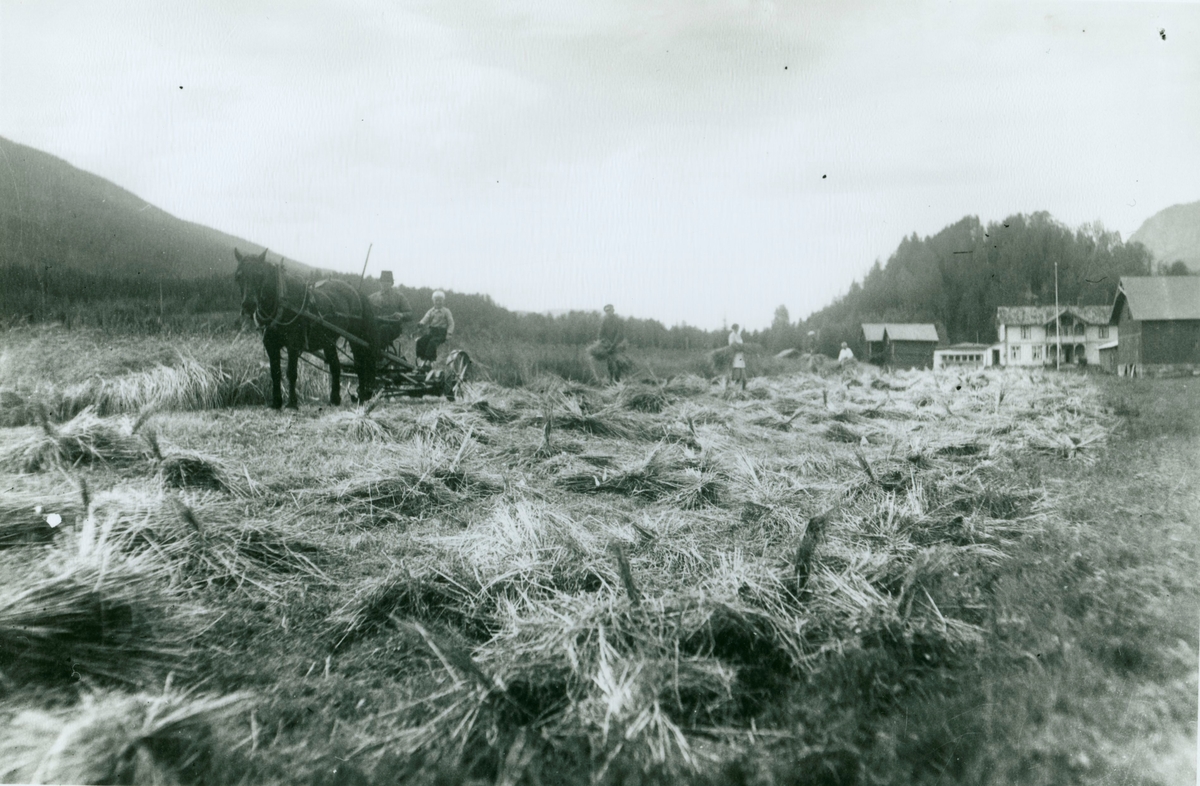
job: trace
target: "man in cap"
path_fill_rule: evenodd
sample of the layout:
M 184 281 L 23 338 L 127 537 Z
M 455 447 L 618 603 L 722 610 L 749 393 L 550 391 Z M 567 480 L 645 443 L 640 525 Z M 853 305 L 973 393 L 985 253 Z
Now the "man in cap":
M 439 346 L 452 337 L 454 330 L 454 321 L 450 310 L 444 306 L 445 294 L 439 290 L 432 294 L 433 307 L 428 310 L 418 324 L 426 329 L 426 333 L 418 339 L 416 345 L 416 352 L 419 364 L 427 369 L 437 358 L 437 350 Z
M 630 364 L 624 353 L 626 346 L 623 321 L 615 315 L 615 310 L 613 304 L 605 304 L 598 339 L 588 349 L 594 359 L 604 361 L 610 381 L 614 383 L 619 382 L 622 373 Z
M 402 335 L 404 324 L 412 318 L 412 309 L 403 294 L 393 288 L 394 281 L 392 272 L 384 270 L 380 275 L 381 290 L 369 296 L 368 299 L 376 315 L 378 333 L 381 347 L 386 350 Z

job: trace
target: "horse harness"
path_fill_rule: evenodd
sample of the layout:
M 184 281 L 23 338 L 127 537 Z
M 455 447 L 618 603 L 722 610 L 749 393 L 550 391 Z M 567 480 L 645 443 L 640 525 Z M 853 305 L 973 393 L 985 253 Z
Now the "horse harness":
M 285 322 L 282 318 L 285 307 L 283 302 L 286 290 L 283 261 L 276 266 L 275 308 L 273 314 L 269 317 L 262 311 L 261 298 L 256 298 L 256 308 L 253 316 L 256 326 L 271 328 L 289 326 L 297 321 L 304 313 L 304 308 L 307 303 L 310 286 L 305 282 L 302 301 L 293 318 Z

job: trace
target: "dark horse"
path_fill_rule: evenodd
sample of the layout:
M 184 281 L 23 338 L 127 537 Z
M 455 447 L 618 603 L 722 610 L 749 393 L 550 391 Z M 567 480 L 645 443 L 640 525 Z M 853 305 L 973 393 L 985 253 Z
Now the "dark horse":
M 368 300 L 347 283 L 327 279 L 311 286 L 301 278 L 266 260 L 266 251 L 257 256 L 243 255 L 235 248 L 234 252 L 238 263 L 235 279 L 242 292 L 242 313 L 253 318 L 258 326 L 264 328 L 263 342 L 269 358 L 272 386 L 272 406 L 278 410 L 283 404 L 281 389 L 281 349 L 287 348 L 288 408 L 298 408 L 296 388 L 298 362 L 302 352 L 321 353 L 329 367 L 331 382 L 330 403 L 335 405 L 341 404 L 340 387 L 341 368 L 336 343 L 340 335 L 322 324 L 313 316 L 367 342 L 367 347 L 350 341 L 358 383 L 358 399 L 366 401 L 373 393 L 376 369 L 376 336 L 374 315 Z

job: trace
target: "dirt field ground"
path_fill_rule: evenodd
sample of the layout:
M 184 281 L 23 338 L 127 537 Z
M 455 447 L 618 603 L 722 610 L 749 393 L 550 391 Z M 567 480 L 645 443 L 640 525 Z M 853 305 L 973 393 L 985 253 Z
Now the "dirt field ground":
M 7 781 L 84 782 L 890 783 L 1194 783 L 1197 685 L 1200 382 L 1008 373 L 882 375 L 864 367 L 755 380 L 744 394 L 693 376 L 602 389 L 545 378 L 518 390 L 479 384 L 465 400 L 277 413 L 210 393 L 220 373 L 161 357 L 162 366 L 134 365 L 105 382 L 38 375 L 39 357 L 13 349 L 4 356 L 4 423 L 31 423 L 0 429 L 0 567 L 6 578 L 0 594 L 0 773 Z

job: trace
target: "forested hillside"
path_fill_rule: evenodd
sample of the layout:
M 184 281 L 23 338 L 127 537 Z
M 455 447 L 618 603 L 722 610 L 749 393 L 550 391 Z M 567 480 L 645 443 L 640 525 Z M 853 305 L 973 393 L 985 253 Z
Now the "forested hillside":
M 985 225 L 976 217 L 966 217 L 929 237 L 906 237 L 884 265 L 877 262 L 861 283 L 855 282 L 846 295 L 814 314 L 801 327 L 802 332 L 815 331 L 818 350 L 833 354 L 842 340 L 858 346 L 861 322 L 934 322 L 950 342 L 990 342 L 996 339 L 995 317 L 997 305 L 1053 304 L 1055 299 L 1055 263 L 1058 269 L 1058 294 L 1060 303 L 1082 305 L 1112 303 L 1120 275 L 1150 275 L 1152 256 L 1140 243 L 1124 243 L 1119 234 L 1092 223 L 1073 230 L 1042 211 L 1029 215 L 1019 214 Z
M 79 169 L 54 156 L 0 137 L 0 266 L 31 268 L 43 276 L 77 272 L 99 277 L 136 278 L 146 281 L 194 278 L 232 274 L 236 264 L 232 252 L 234 246 L 257 253 L 262 246 L 171 215 L 108 180 Z M 308 266 L 292 263 L 296 269 L 309 270 Z

